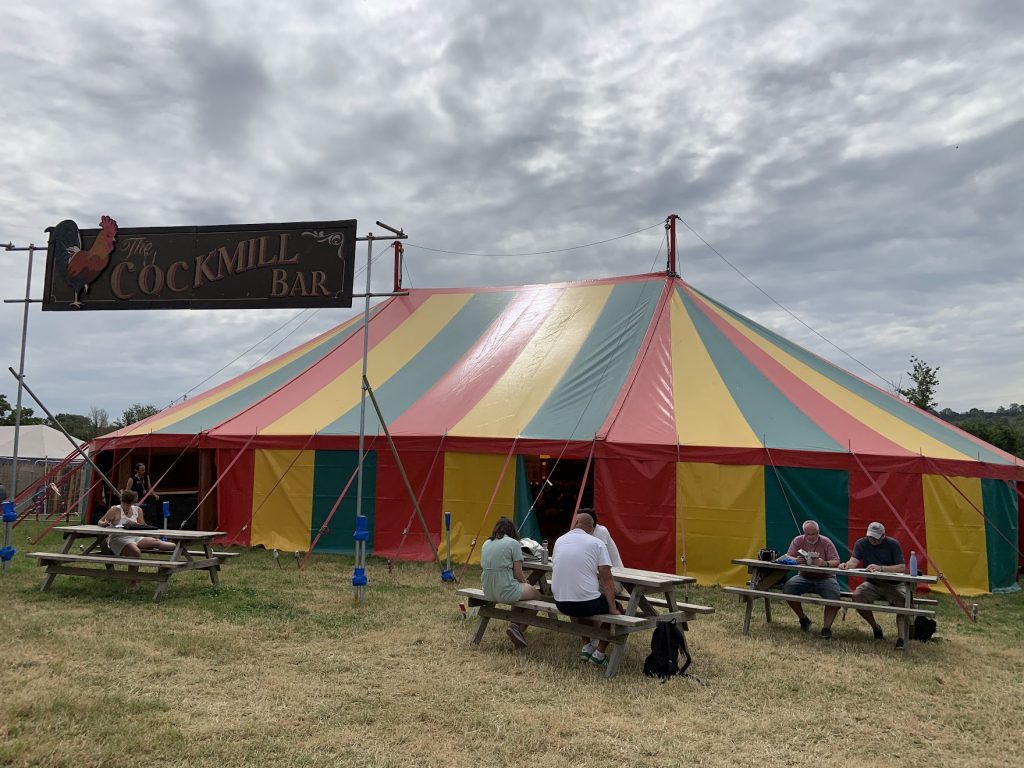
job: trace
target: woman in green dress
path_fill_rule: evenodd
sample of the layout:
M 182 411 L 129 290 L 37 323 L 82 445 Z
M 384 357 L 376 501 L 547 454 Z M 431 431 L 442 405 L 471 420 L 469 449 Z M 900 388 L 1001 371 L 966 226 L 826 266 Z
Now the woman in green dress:
M 482 587 L 486 598 L 491 601 L 510 604 L 523 600 L 537 599 L 542 593 L 535 587 L 528 584 L 522 568 L 523 556 L 518 529 L 508 517 L 501 517 L 496 524 L 491 535 L 484 543 L 481 551 Z M 523 647 L 527 645 L 524 635 L 525 625 L 511 623 L 505 633 L 516 647 Z

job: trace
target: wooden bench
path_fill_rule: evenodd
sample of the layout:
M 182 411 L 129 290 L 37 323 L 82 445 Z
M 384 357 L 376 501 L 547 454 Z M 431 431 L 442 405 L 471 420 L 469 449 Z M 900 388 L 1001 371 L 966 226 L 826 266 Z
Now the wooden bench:
M 237 556 L 241 553 L 236 552 L 220 551 L 211 551 L 211 556 L 223 560 L 229 559 Z M 206 553 L 201 550 L 187 550 L 188 555 L 194 557 L 206 557 Z M 143 550 L 143 553 L 152 552 L 155 554 L 152 550 Z
M 913 599 L 913 603 L 917 605 L 938 605 L 938 600 L 930 598 L 921 598 L 914 596 Z M 841 598 L 847 600 L 852 600 L 854 593 L 849 591 L 843 591 L 841 594 Z
M 637 616 L 604 614 L 592 616 L 588 619 L 609 626 L 595 626 L 571 621 L 569 617 L 559 611 L 553 601 L 544 599 L 525 600 L 510 604 L 489 601 L 480 588 L 460 588 L 456 593 L 459 597 L 465 598 L 470 606 L 478 608 L 479 619 L 471 643 L 477 646 L 482 639 L 490 619 L 494 618 L 577 636 L 585 634 L 594 639 L 607 641 L 612 644 L 606 676 L 613 677 L 618 671 L 628 637 L 632 632 L 653 630 L 658 623 L 675 619 L 684 623 L 695 619 L 699 616 L 714 612 L 714 607 L 677 603 L 676 610 L 649 616 Z M 647 597 L 648 602 L 655 603 L 659 599 Z M 667 606 L 668 601 L 659 600 Z
M 729 586 L 721 588 L 723 592 L 738 595 L 746 601 L 746 609 L 744 614 L 743 635 L 749 635 L 749 631 L 753 604 L 756 599 L 763 599 L 766 607 L 766 622 L 771 623 L 771 615 L 768 601 L 777 600 L 836 607 L 847 609 L 851 608 L 910 616 L 934 617 L 934 610 L 875 603 L 867 604 L 847 599 L 836 600 L 809 595 L 788 595 L 780 591 L 771 591 Z M 904 638 L 905 646 L 909 651 L 908 638 Z
M 213 579 L 215 571 L 223 561 L 239 554 L 228 552 L 212 552 L 209 558 L 204 551 L 188 551 L 190 559 L 175 561 L 168 560 L 169 553 L 162 552 L 154 556 L 138 558 L 99 554 L 83 554 L 48 552 L 29 552 L 26 557 L 36 559 L 40 566 L 46 566 L 48 572 L 40 591 L 48 591 L 56 575 L 67 575 L 133 581 L 161 581 L 154 599 L 158 601 L 171 575 L 178 572 L 192 570 L 209 570 Z
M 44 565 L 52 563 L 69 563 L 103 565 L 105 569 L 120 565 L 138 567 L 155 567 L 159 569 L 177 569 L 190 565 L 189 561 L 171 562 L 167 560 L 158 558 L 136 558 L 100 555 L 45 552 L 30 552 L 25 556 L 38 560 L 40 565 Z M 125 571 L 124 576 L 130 576 Z
M 495 603 L 486 599 L 482 589 L 474 588 L 462 588 L 457 591 L 457 595 L 468 599 L 470 607 L 478 607 L 508 605 L 512 610 L 505 612 L 510 614 L 515 611 L 535 613 L 540 612 L 548 613 L 557 626 L 548 627 L 573 634 L 580 634 L 580 627 L 568 621 L 562 621 L 556 617 L 566 616 L 558 610 L 554 602 L 540 599 L 526 600 L 510 604 L 502 603 Z M 602 614 L 591 617 L 593 620 L 625 627 L 634 627 L 647 628 L 651 618 L 646 617 L 634 617 L 622 615 Z M 479 638 L 474 638 L 474 644 L 479 643 Z M 534 626 L 546 626 L 539 623 Z
M 697 614 L 711 614 L 715 612 L 714 607 L 680 602 L 675 603 L 679 610 L 687 611 Z M 663 598 L 649 596 L 645 599 L 653 605 L 663 608 L 669 608 L 668 601 Z M 624 599 L 628 600 L 629 595 L 616 597 L 618 599 Z

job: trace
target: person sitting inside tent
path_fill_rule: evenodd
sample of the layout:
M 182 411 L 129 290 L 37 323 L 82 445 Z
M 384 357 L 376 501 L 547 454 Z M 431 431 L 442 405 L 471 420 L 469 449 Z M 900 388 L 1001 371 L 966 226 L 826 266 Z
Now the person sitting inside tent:
M 895 538 L 887 537 L 882 522 L 873 522 L 867 527 L 866 537 L 858 539 L 853 548 L 851 558 L 837 567 L 841 569 L 864 567 L 868 571 L 904 573 L 904 560 L 900 544 Z M 900 583 L 868 579 L 858 586 L 853 595 L 854 602 L 871 604 L 882 598 L 892 605 L 904 606 L 907 596 L 907 585 Z M 872 627 L 875 640 L 884 640 L 884 634 L 871 611 L 858 609 L 858 613 Z M 902 614 L 896 614 L 898 636 L 895 646 L 897 650 L 904 650 L 904 625 L 908 618 Z
M 593 536 L 594 522 L 590 514 L 579 512 L 573 529 L 557 539 L 554 547 L 551 585 L 556 607 L 575 622 L 581 620 L 585 623 L 594 624 L 590 617 L 602 614 L 621 615 L 615 601 L 615 590 L 611 574 L 611 561 L 607 548 L 601 540 Z M 607 666 L 608 660 L 605 654 L 608 642 L 603 640 L 593 644 L 590 637 L 584 636 L 579 658 L 598 666 Z
M 481 552 L 482 586 L 486 598 L 491 601 L 511 604 L 522 600 L 537 599 L 541 593 L 537 588 L 527 583 L 522 566 L 524 557 L 521 546 L 519 533 L 513 521 L 503 516 L 497 522 L 490 537 L 484 542 Z M 527 643 L 524 635 L 525 625 L 511 623 L 505 633 L 516 647 L 525 647 Z
M 839 565 L 840 557 L 836 548 L 830 539 L 821 535 L 819 526 L 814 520 L 808 520 L 802 525 L 803 534 L 794 538 L 786 554 L 803 564 L 834 568 Z M 801 572 L 789 579 L 782 590 L 788 595 L 801 595 L 811 591 L 823 598 L 839 601 L 841 594 L 840 586 L 835 576 L 827 574 L 810 572 Z M 828 640 L 832 637 L 831 627 L 839 610 L 838 606 L 825 605 L 821 638 Z M 788 602 L 790 607 L 798 617 L 801 629 L 805 632 L 809 630 L 812 621 L 805 615 L 801 602 Z
M 135 536 L 128 534 L 110 534 L 108 538 L 107 545 L 116 556 L 140 558 L 143 550 L 168 552 L 174 550 L 176 544 L 148 536 Z M 134 503 L 139 499 L 135 491 L 125 490 L 121 492 L 121 503 L 111 507 L 97 523 L 102 527 L 129 528 L 133 525 L 144 525 L 144 519 L 142 509 Z M 130 567 L 128 572 L 135 573 L 139 570 L 135 567 Z M 136 581 L 130 581 L 128 586 L 137 586 Z

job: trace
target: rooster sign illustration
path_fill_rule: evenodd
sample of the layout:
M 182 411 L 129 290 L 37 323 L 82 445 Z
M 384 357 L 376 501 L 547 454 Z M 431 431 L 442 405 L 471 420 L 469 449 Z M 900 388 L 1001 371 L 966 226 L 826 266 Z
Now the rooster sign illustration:
M 88 250 L 83 250 L 81 238 L 77 224 L 72 220 L 64 220 L 54 227 L 49 227 L 45 231 L 51 233 L 51 240 L 54 246 L 54 260 L 58 273 L 74 292 L 73 307 L 81 308 L 79 297 L 83 292 L 87 293 L 90 285 L 108 266 L 111 254 L 115 247 L 118 229 L 116 221 L 108 216 L 103 215 L 99 224 L 100 230 L 95 240 Z

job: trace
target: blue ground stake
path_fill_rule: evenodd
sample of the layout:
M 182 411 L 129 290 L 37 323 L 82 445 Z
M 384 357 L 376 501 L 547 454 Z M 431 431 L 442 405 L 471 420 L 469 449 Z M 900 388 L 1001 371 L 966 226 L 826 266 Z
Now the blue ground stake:
M 446 541 L 446 569 L 441 572 L 441 580 L 444 582 L 454 582 L 455 578 L 451 568 L 451 550 L 450 541 L 451 511 L 445 511 L 444 515 L 445 519 Z
M 366 543 L 369 537 L 368 522 L 368 518 L 363 515 L 358 515 L 355 520 L 356 525 L 353 537 L 356 543 L 355 547 L 356 551 L 356 563 L 352 579 L 352 585 L 355 587 L 365 587 L 368 581 L 365 571 L 365 553 Z
M 17 515 L 15 505 L 12 501 L 2 501 L 2 519 L 5 529 L 5 537 L 9 542 L 10 538 L 10 527 L 17 519 Z M 9 545 L 0 548 L 0 562 L 5 563 L 11 559 L 17 551 L 15 547 Z
M 162 512 L 164 524 L 164 528 L 167 529 L 169 528 L 170 507 L 170 501 L 162 501 Z M 161 540 L 167 541 L 167 537 L 161 537 Z

